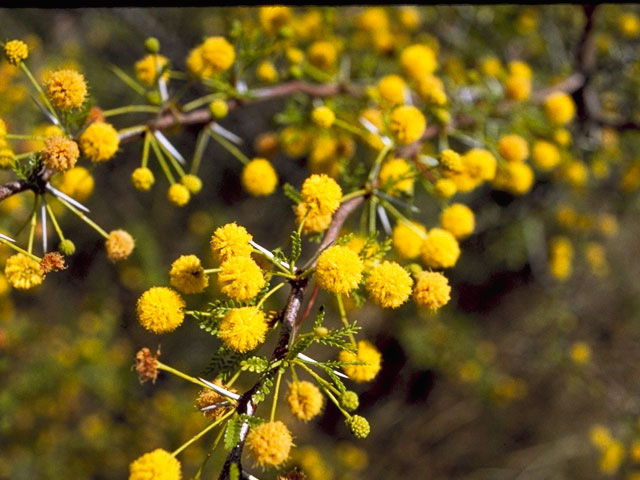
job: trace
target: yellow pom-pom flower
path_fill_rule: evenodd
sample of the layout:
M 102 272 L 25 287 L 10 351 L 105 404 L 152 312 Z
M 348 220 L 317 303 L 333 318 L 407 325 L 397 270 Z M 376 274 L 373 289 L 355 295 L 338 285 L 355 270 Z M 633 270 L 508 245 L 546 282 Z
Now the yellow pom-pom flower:
M 335 46 L 331 43 L 327 41 L 316 41 L 309 47 L 308 54 L 309 62 L 316 67 L 325 71 L 332 71 L 335 67 L 337 56 L 337 51 Z
M 84 103 L 87 93 L 87 85 L 82 74 L 74 70 L 69 70 L 65 69 L 56 71 L 50 74 L 46 80 L 47 94 L 53 105 L 61 109 L 66 110 L 80 107 Z
M 120 141 L 117 130 L 112 125 L 105 122 L 97 121 L 87 127 L 84 132 L 80 135 L 79 142 L 82 153 L 93 162 L 101 162 L 109 160 L 115 155 L 118 150 Z
M 427 236 L 427 232 L 425 227 L 417 222 L 413 222 L 409 225 L 403 222 L 399 222 L 394 228 L 392 234 L 392 241 L 396 251 L 402 257 L 406 259 L 416 259 L 420 254 L 422 243 Z
M 468 174 L 472 179 L 481 182 L 487 180 L 492 180 L 495 176 L 497 168 L 497 161 L 493 155 L 488 150 L 479 148 L 473 148 L 464 154 L 462 158 L 464 173 Z
M 619 21 L 618 25 L 621 32 L 625 37 L 630 38 L 636 38 L 640 32 L 640 19 L 634 13 L 628 12 L 623 14 L 619 17 Z
M 139 81 L 148 86 L 153 86 L 156 82 L 158 78 L 158 75 L 168 63 L 168 59 L 162 55 L 154 54 L 149 54 L 135 64 L 136 77 Z M 162 75 L 162 79 L 166 82 L 169 78 L 169 72 L 165 71 Z
M 451 289 L 448 280 L 443 274 L 439 272 L 423 271 L 418 274 L 416 278 L 416 283 L 414 291 L 414 298 L 416 303 L 420 306 L 429 309 L 433 311 L 437 310 L 449 302 Z
M 195 255 L 183 255 L 174 261 L 169 272 L 171 285 L 183 293 L 190 294 L 201 293 L 209 284 L 208 276 L 206 275 L 200 259 Z
M 436 268 L 440 269 L 453 267 L 456 263 L 460 254 L 460 250 L 459 245 L 455 237 L 449 231 L 438 228 L 432 228 L 423 242 L 421 248 L 421 256 L 426 265 L 432 268 Z
M 588 344 L 582 341 L 578 341 L 571 345 L 569 353 L 569 356 L 574 363 L 578 365 L 582 365 L 586 364 L 590 361 L 591 357 L 591 349 Z
M 452 172 L 461 172 L 463 169 L 463 165 L 462 158 L 460 154 L 451 149 L 445 149 L 440 153 L 439 157 L 440 165 L 446 170 Z
M 510 75 L 507 79 L 505 83 L 505 87 L 507 95 L 507 98 L 517 101 L 523 101 L 529 98 L 531 91 L 531 79 L 522 76 Z
M 264 7 L 260 7 L 259 12 L 259 20 L 262 27 L 268 35 L 272 36 L 276 35 L 281 28 L 289 24 L 293 17 L 290 7 L 284 6 L 266 6 Z
M 261 466 L 270 466 L 275 467 L 285 462 L 288 458 L 293 442 L 292 436 L 285 424 L 280 421 L 275 421 L 261 424 L 251 430 L 247 436 L 246 444 L 255 461 Z
M 131 178 L 133 184 L 136 189 L 140 191 L 146 191 L 150 189 L 154 183 L 155 179 L 153 173 L 149 168 L 145 167 L 140 167 L 135 169 L 132 173 Z
M 472 233 L 475 227 L 475 220 L 474 215 L 471 209 L 465 205 L 460 203 L 454 203 L 443 210 L 440 217 L 440 222 L 443 228 L 453 234 L 458 240 L 466 237 Z
M 300 202 L 295 209 L 296 219 L 298 226 L 304 219 L 303 233 L 308 234 L 313 234 L 322 232 L 328 228 L 332 220 L 332 213 L 323 214 L 316 208 L 312 208 L 304 202 Z
M 413 280 L 410 275 L 402 266 L 395 262 L 385 261 L 377 265 L 373 266 L 366 279 L 365 286 L 370 297 L 378 304 L 384 308 L 397 308 L 406 302 L 412 292 Z
M 526 140 L 520 136 L 515 134 L 511 134 L 500 137 L 498 144 L 498 149 L 503 158 L 509 162 L 521 162 L 527 159 L 529 155 L 529 149 Z
M 202 181 L 197 175 L 191 174 L 186 174 L 180 179 L 180 183 L 186 187 L 191 194 L 196 194 L 200 192 L 202 188 Z
M 263 158 L 255 158 L 244 166 L 242 173 L 242 183 L 247 192 L 254 196 L 266 196 L 273 193 L 278 183 L 278 178 L 274 168 L 268 160 Z
M 143 455 L 130 464 L 130 469 L 129 480 L 182 480 L 181 463 L 172 455 L 168 452 L 162 449 L 157 449 Z
M 130 256 L 135 246 L 135 242 L 132 236 L 124 230 L 118 229 L 110 232 L 106 241 L 105 246 L 109 260 L 116 262 L 124 260 Z
M 571 96 L 563 92 L 555 92 L 547 97 L 544 103 L 545 113 L 550 122 L 556 125 L 564 125 L 570 122 L 573 118 L 575 116 L 576 108 L 575 104 Z
M 278 79 L 278 73 L 275 67 L 272 62 L 268 61 L 262 61 L 258 66 L 256 70 L 256 75 L 259 80 L 266 83 L 275 83 Z
M 389 121 L 389 129 L 398 143 L 404 145 L 414 142 L 420 139 L 425 132 L 427 123 L 423 114 L 416 107 L 408 105 L 404 105 L 395 108 L 391 113 Z
M 314 174 L 307 178 L 302 185 L 301 194 L 303 201 L 323 215 L 332 214 L 338 209 L 342 196 L 342 192 L 341 188 L 335 180 L 325 174 Z
M 218 283 L 223 293 L 235 300 L 243 301 L 248 300 L 256 296 L 265 285 L 265 280 L 261 269 L 251 257 L 247 256 L 236 256 L 228 259 L 221 264 L 218 276 Z
M 57 188 L 64 193 L 81 202 L 89 198 L 94 189 L 94 180 L 90 172 L 85 168 L 80 166 L 76 166 L 64 172 L 59 178 L 60 178 Z
M 357 353 L 355 354 L 344 350 L 339 353 L 339 360 L 343 362 L 363 362 L 363 364 L 353 365 L 345 365 L 342 367 L 345 374 L 352 380 L 358 383 L 367 382 L 373 380 L 380 370 L 382 356 L 373 344 L 365 340 L 360 340 L 357 345 Z
M 622 443 L 618 440 L 614 440 L 604 449 L 600 461 L 600 471 L 606 475 L 613 475 L 618 471 L 625 457 L 625 449 Z
M 190 200 L 191 194 L 188 188 L 182 184 L 178 183 L 173 183 L 170 187 L 167 192 L 167 197 L 170 202 L 175 205 L 179 207 L 185 206 Z
M 225 38 L 218 36 L 206 38 L 201 47 L 200 53 L 207 76 L 225 71 L 231 67 L 235 60 L 235 49 Z
M 378 82 L 378 91 L 382 99 L 392 105 L 403 104 L 405 100 L 405 91 L 407 87 L 405 81 L 398 75 L 391 74 L 384 77 Z
M 457 191 L 457 187 L 455 181 L 447 178 L 439 178 L 434 185 L 434 193 L 440 198 L 447 199 L 452 197 Z
M 493 183 L 495 188 L 509 192 L 515 195 L 522 195 L 528 192 L 531 188 L 535 178 L 534 173 L 530 166 L 524 163 L 508 163 L 500 166 L 497 172 Z
M 253 249 L 249 242 L 253 239 L 252 235 L 243 227 L 234 223 L 229 223 L 217 228 L 213 234 L 210 241 L 210 246 L 213 254 L 218 262 L 222 262 L 232 257 L 243 256 L 250 256 Z
M 558 281 L 565 281 L 572 274 L 572 263 L 574 251 L 571 243 L 568 238 L 563 236 L 553 237 L 550 244 L 549 251 L 550 256 L 549 260 L 551 273 Z
M 5 44 L 4 48 L 5 56 L 9 63 L 13 65 L 17 65 L 21 62 L 27 59 L 29 54 L 29 50 L 27 44 L 20 40 L 11 40 Z
M 28 290 L 41 284 L 43 280 L 43 276 L 39 262 L 22 253 L 17 253 L 6 260 L 4 273 L 9 284 L 14 288 L 21 290 Z
M 395 158 L 385 162 L 380 169 L 379 178 L 381 186 L 389 186 L 388 191 L 391 193 L 403 193 L 412 194 L 414 187 L 414 179 L 415 175 L 411 164 L 405 160 L 400 158 Z
M 541 140 L 539 140 L 534 143 L 532 150 L 532 161 L 535 166 L 541 170 L 546 171 L 551 170 L 559 164 L 561 159 L 559 150 L 555 145 L 549 142 Z
M 324 398 L 320 390 L 313 383 L 306 381 L 296 381 L 291 384 L 286 399 L 292 414 L 301 420 L 308 421 L 320 414 L 323 406 Z
M 362 278 L 363 264 L 358 255 L 346 246 L 335 245 L 324 250 L 318 258 L 316 270 L 316 278 L 320 287 L 332 293 L 341 294 L 347 294 L 352 290 L 357 287 Z
M 48 168 L 60 171 L 64 171 L 74 167 L 80 154 L 78 146 L 76 142 L 61 136 L 50 136 L 45 141 L 45 148 L 41 151 L 43 162 Z
M 400 58 L 400 63 L 406 75 L 418 81 L 420 78 L 433 73 L 437 67 L 437 62 L 435 52 L 427 46 L 418 44 L 407 46 L 401 53 Z
M 184 319 L 184 311 L 185 303 L 179 294 L 170 288 L 166 287 L 153 287 L 144 292 L 138 300 L 136 309 L 139 322 L 146 329 L 157 334 L 171 332 L 181 325 Z
M 335 120 L 335 114 L 329 107 L 325 106 L 321 106 L 314 108 L 311 115 L 313 123 L 321 128 L 328 128 L 332 126 Z
M 239 353 L 244 353 L 253 350 L 259 345 L 264 342 L 268 326 L 264 313 L 259 308 L 252 306 L 231 309 L 220 323 L 218 329 L 218 334 L 220 338 L 227 347 Z

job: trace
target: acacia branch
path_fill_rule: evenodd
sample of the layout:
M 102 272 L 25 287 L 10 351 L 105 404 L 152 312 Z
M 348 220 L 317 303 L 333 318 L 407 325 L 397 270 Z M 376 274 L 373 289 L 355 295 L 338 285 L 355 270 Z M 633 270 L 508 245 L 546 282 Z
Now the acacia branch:
M 316 262 L 314 260 L 305 271 L 299 272 L 299 279 L 289 281 L 292 287 L 285 306 L 282 312 L 282 322 L 278 341 L 271 358 L 270 363 L 285 359 L 288 354 L 292 343 L 297 333 L 297 319 L 302 305 L 309 281 L 309 277 L 303 275 L 314 267 Z M 357 196 L 347 201 L 336 211 L 320 245 L 317 250 L 315 256 L 336 241 L 342 227 L 347 219 L 364 201 L 365 196 Z M 262 388 L 266 379 L 274 376 L 280 367 L 278 366 L 269 370 L 246 392 L 239 399 L 236 411 L 241 414 L 253 416 L 257 406 L 251 397 Z M 245 423 L 240 433 L 240 440 L 229 453 L 218 480 L 229 480 L 231 464 L 237 465 L 238 471 L 242 473 L 241 461 L 242 453 L 249 428 Z

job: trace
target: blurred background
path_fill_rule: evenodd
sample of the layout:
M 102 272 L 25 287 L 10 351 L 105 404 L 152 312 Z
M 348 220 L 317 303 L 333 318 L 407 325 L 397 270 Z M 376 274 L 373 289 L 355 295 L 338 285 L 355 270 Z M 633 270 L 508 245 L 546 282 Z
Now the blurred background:
M 640 273 L 640 204 L 633 188 L 621 188 L 620 178 L 637 157 L 638 136 L 634 131 L 613 132 L 615 143 L 593 145 L 587 134 L 575 135 L 575 150 L 588 154 L 591 181 L 582 189 L 569 189 L 552 177 L 540 177 L 529 194 L 517 197 L 483 187 L 458 198 L 476 212 L 476 233 L 461 244 L 463 256 L 449 275 L 453 290 L 453 301 L 436 315 L 419 312 L 410 304 L 390 314 L 370 305 L 352 313 L 384 355 L 383 369 L 374 382 L 353 387 L 361 394 L 361 413 L 371 421 L 372 433 L 366 440 L 355 442 L 346 431 L 339 411 L 328 405 L 320 419 L 305 425 L 292 418 L 283 403 L 278 412 L 296 435 L 293 459 L 313 480 L 375 478 L 488 479 L 563 479 L 630 478 L 640 466 Z M 157 337 L 141 329 L 135 317 L 135 301 L 147 287 L 168 284 L 168 267 L 180 254 L 196 254 L 212 265 L 208 244 L 213 229 L 232 220 L 244 225 L 261 245 L 271 249 L 286 242 L 294 224 L 290 202 L 282 193 L 263 199 L 249 197 L 240 187 L 240 163 L 212 141 L 200 169 L 205 188 L 182 210 L 168 204 L 164 185 L 142 194 L 131 187 L 129 176 L 140 160 L 141 142 L 123 144 L 116 158 L 92 171 L 96 187 L 84 202 L 105 229 L 124 227 L 137 239 L 132 258 L 115 266 L 106 260 L 102 239 L 76 218 L 64 214 L 64 230 L 78 247 L 66 270 L 51 276 L 34 294 L 2 290 L 0 301 L 0 479 L 126 479 L 130 461 L 157 447 L 173 450 L 208 424 L 194 406 L 198 388 L 167 375 L 141 385 L 132 367 L 137 349 L 161 347 L 163 362 L 197 376 L 219 344 L 189 319 L 174 334 Z M 38 74 L 71 64 L 85 75 L 96 104 L 105 109 L 139 102 L 139 98 L 108 69 L 112 63 L 131 73 L 135 62 L 145 55 L 143 43 L 148 36 L 157 37 L 175 69 L 183 70 L 188 52 L 207 35 L 227 35 L 232 19 L 256 16 L 256 9 L 0 9 L 3 40 L 21 38 L 32 46 L 30 64 Z M 534 84 L 542 88 L 571 73 L 585 18 L 580 5 L 536 7 L 500 6 L 419 7 L 420 35 L 439 44 L 439 59 L 448 86 L 473 83 L 483 57 L 527 61 L 534 71 Z M 640 12 L 635 5 L 601 5 L 596 16 L 597 73 L 594 77 L 603 106 L 629 117 L 638 114 L 638 37 L 629 34 L 621 19 Z M 26 131 L 42 122 L 26 93 L 26 83 L 3 62 L 0 66 L 0 116 L 17 131 Z M 287 104 L 278 100 L 235 111 L 220 123 L 250 144 L 261 133 L 278 129 L 271 118 Z M 567 282 L 559 282 L 548 273 L 548 239 L 559 232 L 575 242 L 573 273 Z M 0 227 L 9 232 L 29 216 L 30 192 L 0 204 Z M 282 181 L 299 187 L 308 174 L 305 158 L 293 160 L 280 153 L 272 160 Z M 601 424 L 624 447 L 621 455 L 598 449 L 591 441 L 593 425 Z M 192 477 L 206 453 L 206 443 L 200 441 L 181 454 L 186 479 Z M 198 130 L 188 128 L 166 134 L 180 151 L 191 156 Z M 416 196 L 424 225 L 437 223 L 438 208 L 423 191 Z M 202 478 L 215 478 L 223 457 L 215 456 Z M 361 15 L 363 6 L 328 10 L 344 17 Z M 612 171 L 598 178 L 596 158 L 604 158 Z M 204 307 L 210 298 L 204 295 L 188 299 L 190 308 Z M 114 118 L 117 128 L 135 124 L 136 116 Z M 372 78 L 386 74 L 383 60 Z M 602 247 L 599 254 L 588 251 L 593 241 Z M 324 296 L 331 318 L 336 321 L 332 303 Z M 257 472 L 258 478 L 275 478 L 274 472 Z M 277 309 L 284 294 L 270 302 Z

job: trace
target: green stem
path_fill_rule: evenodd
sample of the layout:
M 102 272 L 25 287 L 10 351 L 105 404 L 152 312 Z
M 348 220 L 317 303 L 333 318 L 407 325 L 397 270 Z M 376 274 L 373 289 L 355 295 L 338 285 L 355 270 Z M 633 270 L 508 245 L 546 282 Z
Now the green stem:
M 225 387 L 228 389 L 233 385 L 241 373 L 241 370 L 238 370 L 230 379 L 227 383 L 226 381 Z
M 234 413 L 233 408 L 231 411 L 205 428 L 186 442 L 172 453 L 172 456 L 176 456 L 189 446 L 198 440 L 207 433 L 229 417 Z
M 336 295 L 340 315 L 342 323 L 346 327 L 350 327 L 348 320 L 341 293 Z M 355 348 L 356 344 L 355 339 L 351 333 L 349 333 L 349 337 L 352 344 Z
M 337 394 L 340 394 L 339 390 L 329 382 L 325 379 L 321 377 L 308 366 L 304 363 L 300 361 L 295 362 L 308 372 L 316 381 L 316 382 L 327 390 L 324 391 L 329 390 L 333 391 Z
M 356 197 L 364 195 L 368 192 L 364 189 L 360 189 L 349 193 L 343 196 L 340 203 L 344 203 L 349 200 Z
M 106 117 L 115 116 L 123 114 L 132 113 L 144 112 L 149 113 L 159 113 L 161 110 L 161 108 L 157 106 L 147 105 L 131 105 L 129 106 L 125 106 L 104 111 L 103 114 Z
M 30 228 L 28 242 L 28 252 L 31 254 L 33 251 L 33 245 L 37 223 L 37 211 L 38 199 L 37 196 L 34 202 L 34 208 L 30 220 Z
M 159 361 L 157 361 L 157 368 L 168 372 L 173 374 L 181 378 L 197 385 L 208 389 L 209 387 L 205 384 L 199 380 L 184 373 Z
M 356 135 L 366 138 L 369 132 L 365 130 L 354 126 L 347 122 L 340 119 L 336 118 L 334 122 L 335 125 Z
M 17 252 L 21 253 L 25 255 L 38 262 L 40 262 L 41 258 L 19 247 L 13 243 L 1 237 L 0 238 L 0 243 L 2 243 L 8 246 Z
M 61 123 L 59 118 L 54 108 L 46 95 L 39 84 L 33 76 L 26 64 L 24 62 L 20 62 L 20 67 L 27 76 L 30 81 L 36 89 L 40 95 L 46 106 L 49 110 L 52 115 Z
M 45 141 L 47 137 L 23 134 L 13 134 L 7 133 L 5 136 L 6 139 L 13 140 L 26 140 Z
M 204 269 L 204 273 L 207 274 L 211 274 L 216 273 L 221 271 L 221 268 L 212 268 L 208 269 Z
M 288 283 L 286 282 L 282 282 L 270 290 L 264 295 L 256 306 L 258 308 L 260 308 L 269 297 L 285 285 Z
M 384 159 L 389 152 L 393 147 L 392 143 L 391 145 L 386 145 L 379 153 L 375 160 L 369 175 L 368 180 L 369 184 L 373 184 L 377 178 L 381 165 Z
M 168 166 L 160 149 L 157 144 L 158 143 L 155 137 L 151 136 L 150 142 L 155 154 L 157 159 L 161 166 L 167 178 L 171 185 L 175 184 L 175 179 Z
M 199 98 L 187 103 L 182 106 L 182 110 L 185 112 L 188 112 L 219 98 L 223 98 L 223 96 L 218 93 L 212 93 Z
M 192 480 L 200 480 L 203 471 L 205 467 L 212 455 L 220 441 L 226 429 L 221 428 L 217 436 L 207 454 L 199 469 L 194 476 Z
M 245 165 L 252 161 L 234 145 L 229 141 L 220 135 L 216 132 L 209 130 L 209 134 L 242 163 Z
M 196 146 L 190 172 L 192 174 L 196 175 L 209 140 L 210 136 L 208 128 L 203 128 L 200 132 L 197 139 Z
M 132 133 L 131 134 L 140 132 L 141 133 L 147 130 L 147 126 L 143 125 L 134 125 L 136 126 L 128 127 L 117 131 L 119 135 L 128 134 Z
M 185 173 L 182 167 L 179 162 L 173 155 L 162 143 L 158 142 L 157 143 L 157 144 L 164 152 L 169 159 L 174 168 L 180 177 L 184 177 Z
M 46 209 L 54 227 L 55 231 L 57 232 L 58 236 L 61 241 L 65 240 L 65 238 L 56 218 L 49 204 L 43 199 L 45 203 Z
M 278 371 L 275 388 L 274 390 L 273 399 L 270 416 L 270 421 L 273 422 L 275 418 L 276 409 L 280 386 L 281 380 L 283 373 L 281 369 L 278 370 Z
M 88 217 L 82 212 L 62 198 L 56 197 L 58 201 L 59 201 L 70 210 L 75 214 L 82 220 L 89 225 L 95 230 L 102 236 L 106 239 L 108 239 L 109 235 L 108 233 L 92 220 Z
M 146 168 L 148 164 L 150 141 L 151 133 L 148 129 L 145 133 L 143 147 L 141 166 L 142 168 Z

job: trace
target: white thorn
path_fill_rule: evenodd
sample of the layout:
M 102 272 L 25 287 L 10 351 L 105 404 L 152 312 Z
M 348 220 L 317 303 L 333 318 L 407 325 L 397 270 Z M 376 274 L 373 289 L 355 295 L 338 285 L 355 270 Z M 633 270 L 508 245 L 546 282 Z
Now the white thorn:
M 43 202 L 41 206 L 41 215 L 42 231 L 42 235 L 43 253 L 46 254 L 48 249 L 46 248 L 48 247 L 47 242 L 47 229 L 46 208 L 44 202 Z
M 232 132 L 219 125 L 218 123 L 213 122 L 209 124 L 209 128 L 214 132 L 217 133 L 237 145 L 241 145 L 244 143 L 242 138 L 236 135 Z
M 261 246 L 252 240 L 248 242 L 256 249 L 263 253 L 271 259 L 275 260 L 275 256 L 272 252 L 265 248 Z M 286 262 L 279 260 L 279 262 L 284 268 L 289 269 L 290 265 Z
M 156 130 L 152 133 L 157 139 L 169 152 L 172 156 L 178 160 L 181 164 L 185 165 L 186 163 L 185 159 L 182 156 L 177 150 L 161 132 Z
M 302 353 L 300 353 L 296 356 L 302 360 L 305 361 L 312 363 L 320 363 Z M 332 369 L 333 372 L 340 377 L 346 378 L 350 378 L 348 376 L 338 371 Z
M 208 387 L 213 390 L 214 390 L 223 395 L 234 400 L 238 400 L 241 396 L 217 385 L 202 378 L 198 377 L 198 379 Z
M 231 404 L 227 401 L 223 401 L 218 403 L 206 406 L 200 409 L 200 411 L 206 411 L 215 409 L 228 406 Z
M 49 192 L 58 197 L 70 203 L 84 212 L 89 213 L 90 211 L 88 208 L 74 199 L 53 187 L 47 182 L 46 188 Z
M 1 238 L 5 240 L 10 242 L 15 243 L 16 241 L 12 238 L 0 233 L 0 238 Z
M 384 209 L 381 205 L 377 205 L 377 209 L 379 217 L 387 235 L 391 235 L 392 231 L 390 223 L 387 215 Z

